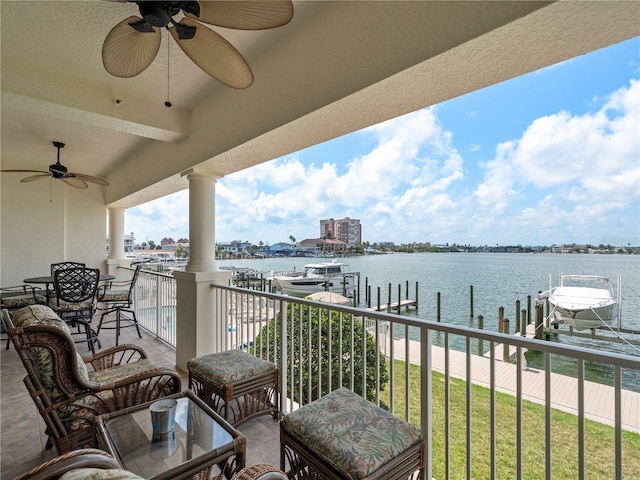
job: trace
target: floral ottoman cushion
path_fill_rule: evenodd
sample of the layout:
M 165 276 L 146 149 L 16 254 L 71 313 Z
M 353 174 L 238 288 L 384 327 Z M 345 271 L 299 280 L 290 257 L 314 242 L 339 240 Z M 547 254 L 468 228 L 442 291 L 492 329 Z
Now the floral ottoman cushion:
M 260 359 L 241 350 L 231 350 L 207 355 L 192 359 L 187 362 L 187 367 L 189 371 L 198 374 L 201 378 L 206 378 L 216 387 L 222 389 L 223 385 L 248 379 L 275 369 L 275 365 L 273 363 Z
M 284 417 L 282 424 L 286 431 L 319 456 L 327 463 L 350 479 L 355 480 L 365 478 L 418 442 L 422 439 L 422 432 L 416 427 L 398 418 L 345 388 L 340 388 Z

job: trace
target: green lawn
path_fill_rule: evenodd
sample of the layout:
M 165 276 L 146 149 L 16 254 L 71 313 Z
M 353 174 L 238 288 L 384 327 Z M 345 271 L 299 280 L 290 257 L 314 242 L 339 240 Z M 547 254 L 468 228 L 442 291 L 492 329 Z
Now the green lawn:
M 553 409 L 552 414 L 552 479 L 578 478 L 577 416 Z M 500 479 L 516 478 L 516 397 L 496 392 L 496 477 Z M 545 477 L 545 406 L 523 400 L 523 479 L 540 479 Z M 472 478 L 477 479 L 490 479 L 490 389 L 472 385 Z M 601 479 L 615 478 L 614 428 L 585 419 L 585 462 L 586 478 Z M 466 381 L 450 378 L 450 466 L 452 479 L 464 478 L 467 452 L 466 425 Z M 444 375 L 433 371 L 433 478 L 445 479 L 444 460 L 445 455 L 444 428 Z M 640 435 L 623 430 L 622 437 L 623 479 L 640 479 Z M 396 361 L 394 409 L 402 417 L 405 410 L 405 400 L 404 361 Z M 410 413 L 412 423 L 420 425 L 419 395 L 411 395 Z M 411 392 L 419 392 L 419 365 L 410 365 Z M 381 397 L 385 404 L 390 404 L 388 387 Z

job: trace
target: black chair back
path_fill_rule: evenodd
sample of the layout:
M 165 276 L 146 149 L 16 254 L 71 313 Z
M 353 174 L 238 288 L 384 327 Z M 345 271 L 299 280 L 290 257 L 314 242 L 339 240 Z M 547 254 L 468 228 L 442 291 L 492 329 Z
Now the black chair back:
M 141 268 L 142 270 L 142 265 L 138 265 L 135 270 L 132 276 L 129 287 L 129 291 L 128 298 L 129 302 L 132 302 L 133 294 L 133 288 L 134 290 Z
M 77 262 L 69 261 L 53 263 L 50 266 L 51 276 L 54 277 L 56 271 L 61 270 L 72 268 L 82 268 L 86 267 L 86 264 Z
M 69 303 L 94 302 L 101 272 L 97 269 L 79 268 L 70 268 L 56 271 L 54 275 L 54 286 L 57 300 Z

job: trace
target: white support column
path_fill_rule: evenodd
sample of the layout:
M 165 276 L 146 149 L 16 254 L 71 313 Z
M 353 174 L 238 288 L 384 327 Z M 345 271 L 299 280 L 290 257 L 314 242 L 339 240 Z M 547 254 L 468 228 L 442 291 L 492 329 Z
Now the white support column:
M 109 223 L 109 254 L 107 259 L 108 269 L 108 273 L 112 275 L 117 276 L 118 267 L 122 265 L 129 265 L 130 261 L 126 259 L 124 247 L 124 221 L 126 208 L 121 207 L 108 207 Z
M 173 271 L 177 284 L 177 321 L 176 366 L 185 371 L 187 361 L 192 358 L 215 352 L 220 342 L 216 342 L 216 332 L 226 331 L 226 328 L 220 328 L 220 322 L 226 323 L 226 319 L 216 317 L 216 299 L 211 288 L 212 283 L 228 285 L 232 272 L 220 270 L 215 262 L 215 183 L 219 176 L 206 172 L 192 170 L 182 173 L 189 180 L 189 258 L 185 271 Z
M 215 259 L 215 182 L 219 177 L 209 174 L 190 170 L 185 173 L 189 182 L 189 259 L 185 271 L 200 272 L 219 271 Z

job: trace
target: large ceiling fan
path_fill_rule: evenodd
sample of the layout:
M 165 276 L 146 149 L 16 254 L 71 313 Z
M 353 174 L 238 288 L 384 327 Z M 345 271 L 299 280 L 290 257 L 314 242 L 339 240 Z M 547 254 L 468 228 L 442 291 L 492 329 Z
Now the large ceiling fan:
M 210 24 L 233 29 L 252 30 L 270 29 L 287 24 L 293 16 L 293 5 L 291 0 L 259 0 L 255 1 L 233 0 L 195 1 L 135 1 L 139 8 L 140 16 L 130 16 L 114 26 L 105 39 L 102 50 L 102 59 L 106 71 L 115 76 L 125 78 L 136 76 L 145 70 L 154 60 L 160 47 L 162 27 L 167 28 L 179 46 L 192 61 L 210 76 L 231 87 L 240 89 L 249 87 L 253 82 L 253 73 L 242 55 L 223 37 L 202 23 Z M 181 12 L 185 15 L 177 22 L 173 17 Z M 111 0 L 125 3 L 133 0 Z
M 6 169 L 0 170 L 2 172 L 19 172 L 23 173 L 32 172 L 39 174 L 26 177 L 21 180 L 23 183 L 35 181 L 44 178 L 51 177 L 55 179 L 61 179 L 62 181 L 75 188 L 84 189 L 88 187 L 88 182 L 106 186 L 110 184 L 102 179 L 85 174 L 68 172 L 68 169 L 60 163 L 60 149 L 66 145 L 60 142 L 54 141 L 53 144 L 57 149 L 57 162 L 49 166 L 49 171 L 22 169 Z

